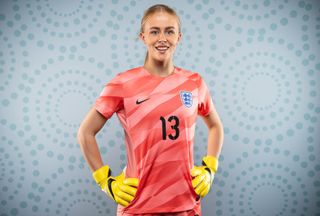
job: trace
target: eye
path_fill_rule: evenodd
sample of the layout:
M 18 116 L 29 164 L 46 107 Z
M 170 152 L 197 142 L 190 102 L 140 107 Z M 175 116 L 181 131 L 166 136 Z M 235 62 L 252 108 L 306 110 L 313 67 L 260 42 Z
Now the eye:
M 170 30 L 166 33 L 168 34 L 171 35 L 169 34 L 174 34 L 176 32 L 172 30 Z
M 157 31 L 151 31 L 150 34 L 154 35 L 158 33 Z

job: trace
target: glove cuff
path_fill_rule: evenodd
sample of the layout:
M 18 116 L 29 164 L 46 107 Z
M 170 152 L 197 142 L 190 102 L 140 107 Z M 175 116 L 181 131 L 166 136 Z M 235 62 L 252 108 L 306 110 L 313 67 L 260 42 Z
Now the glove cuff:
M 215 157 L 210 155 L 206 155 L 208 156 L 203 157 L 202 162 L 203 165 L 208 167 L 214 171 L 214 173 L 216 173 L 218 168 L 218 159 Z
M 104 179 L 109 178 L 107 177 L 111 176 L 111 171 L 108 165 L 106 165 L 102 167 L 93 172 L 93 177 L 97 184 L 98 184 Z

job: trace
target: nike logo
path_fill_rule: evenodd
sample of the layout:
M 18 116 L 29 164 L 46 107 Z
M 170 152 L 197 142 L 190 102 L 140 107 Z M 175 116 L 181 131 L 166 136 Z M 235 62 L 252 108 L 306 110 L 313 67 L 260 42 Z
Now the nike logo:
M 140 100 L 140 102 L 137 98 L 136 103 L 136 104 L 140 104 L 150 99 L 151 98 L 146 98 L 148 99 Z

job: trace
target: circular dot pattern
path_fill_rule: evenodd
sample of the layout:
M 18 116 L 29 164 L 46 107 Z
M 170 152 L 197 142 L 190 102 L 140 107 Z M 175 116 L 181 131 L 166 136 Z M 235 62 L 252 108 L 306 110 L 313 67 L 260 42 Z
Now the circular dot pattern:
M 202 202 L 202 215 L 317 215 L 320 211 L 320 183 L 319 178 L 320 164 L 318 159 L 319 145 L 318 129 L 320 113 L 319 97 L 320 63 L 320 5 L 315 1 L 304 0 L 294 1 L 242 1 L 183 0 L 178 2 L 167 2 L 178 14 L 181 20 L 182 38 L 174 53 L 174 65 L 202 74 L 224 127 L 224 144 L 219 160 L 220 165 L 211 191 Z M 1 216 L 24 215 L 115 215 L 116 205 L 99 188 L 92 179 L 92 174 L 77 142 L 77 130 L 105 84 L 118 73 L 143 64 L 147 48 L 139 38 L 140 23 L 143 13 L 153 3 L 139 0 L 121 1 L 116 0 L 99 2 L 79 0 L 61 1 L 38 0 L 32 1 L 13 0 L 0 3 L 0 91 L 1 97 L 0 140 L 0 202 Z M 125 134 L 114 114 L 96 136 L 103 162 L 112 168 L 113 174 L 118 175 L 127 165 Z M 203 120 L 199 118 L 195 127 L 194 152 L 194 165 L 200 165 L 202 157 L 207 154 L 208 131 Z

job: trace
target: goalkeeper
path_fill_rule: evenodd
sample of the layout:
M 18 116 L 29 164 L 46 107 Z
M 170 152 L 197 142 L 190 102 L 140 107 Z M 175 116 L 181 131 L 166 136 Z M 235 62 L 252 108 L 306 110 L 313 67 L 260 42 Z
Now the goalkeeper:
M 174 10 L 167 6 L 161 4 L 150 7 L 145 13 L 141 22 L 140 39 L 146 45 L 147 51 L 144 65 L 121 72 L 114 77 L 105 85 L 93 106 L 81 124 L 78 133 L 78 141 L 84 156 L 93 174 L 93 178 L 99 187 L 113 200 L 118 204 L 117 216 L 151 216 L 156 215 L 193 216 L 201 216 L 201 199 L 208 194 L 212 186 L 214 177 L 218 167 L 218 160 L 223 141 L 223 127 L 212 100 L 208 87 L 200 74 L 173 65 L 173 54 L 182 36 L 180 20 Z M 103 163 L 95 137 L 106 122 L 115 112 L 124 130 L 127 158 L 126 168 L 123 172 L 115 174 L 109 166 Z M 197 116 L 201 116 L 208 128 L 208 143 L 207 154 L 203 156 L 201 165 L 194 167 L 193 152 L 195 129 Z

